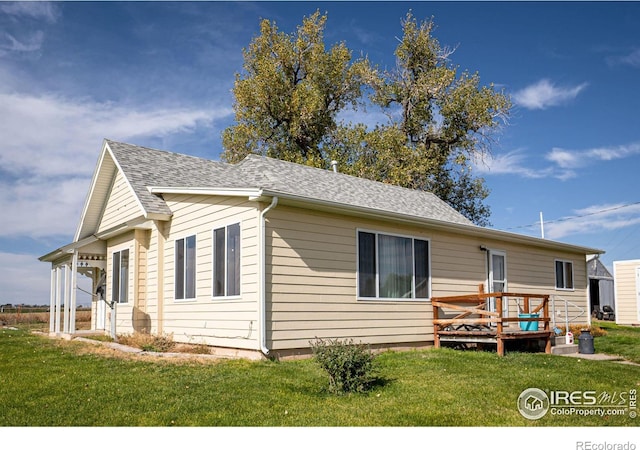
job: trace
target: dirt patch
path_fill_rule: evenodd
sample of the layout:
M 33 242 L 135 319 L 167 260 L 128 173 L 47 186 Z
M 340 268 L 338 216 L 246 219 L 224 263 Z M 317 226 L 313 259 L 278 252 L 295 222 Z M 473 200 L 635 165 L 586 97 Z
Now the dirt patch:
M 83 337 L 62 338 L 57 336 L 50 336 L 47 334 L 39 332 L 33 332 L 57 340 L 59 345 L 68 348 L 72 347 L 75 352 L 80 355 L 90 354 L 129 360 L 144 360 L 173 363 L 190 363 L 209 364 L 224 360 L 243 358 L 243 356 L 231 353 L 224 352 L 213 348 L 209 348 L 210 354 L 195 353 L 202 350 L 194 350 L 194 345 L 182 344 L 177 344 L 173 347 L 171 352 L 162 352 L 146 351 L 135 347 L 124 345 L 119 343 Z M 248 357 L 245 359 L 262 359 L 255 357 Z

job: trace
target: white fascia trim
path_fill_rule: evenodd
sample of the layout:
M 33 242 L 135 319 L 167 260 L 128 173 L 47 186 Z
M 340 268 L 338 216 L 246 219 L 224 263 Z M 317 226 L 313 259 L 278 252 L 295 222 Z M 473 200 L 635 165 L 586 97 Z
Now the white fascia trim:
M 141 217 L 125 223 L 117 225 L 111 228 L 95 234 L 86 237 L 80 240 L 65 245 L 49 253 L 38 258 L 40 261 L 47 262 L 53 261 L 65 254 L 71 254 L 77 249 L 94 242 L 107 239 L 123 232 L 137 228 L 147 229 L 151 227 L 151 224 L 147 218 L 141 216 Z
M 68 244 L 57 249 L 45 255 L 38 258 L 41 262 L 53 262 L 61 256 L 74 253 L 75 250 L 91 243 L 95 242 L 99 240 L 96 236 L 92 235 L 82 239 L 82 240 Z
M 603 250 L 580 246 L 503 231 L 486 228 L 475 225 L 468 225 L 390 212 L 315 199 L 302 196 L 274 191 L 263 190 L 261 195 L 271 197 L 280 197 L 280 199 L 316 205 L 329 210 L 344 212 L 350 212 L 355 215 L 373 218 L 386 218 L 405 223 L 417 225 L 426 225 L 436 229 L 468 235 L 530 245 L 540 247 L 589 254 L 604 254 Z
M 104 162 L 104 159 L 107 152 L 108 145 L 107 145 L 106 138 L 103 143 L 102 151 L 97 164 L 94 171 L 90 187 L 85 199 L 84 205 L 74 238 L 75 243 L 79 238 L 81 230 L 85 220 L 97 181 L 100 171 Z M 113 158 L 113 155 L 110 156 Z
M 262 196 L 262 190 L 253 188 L 224 188 L 218 189 L 214 188 L 192 187 L 170 187 L 155 186 L 147 188 L 151 194 L 177 194 L 196 195 L 219 196 L 226 196 L 241 197 L 256 198 Z

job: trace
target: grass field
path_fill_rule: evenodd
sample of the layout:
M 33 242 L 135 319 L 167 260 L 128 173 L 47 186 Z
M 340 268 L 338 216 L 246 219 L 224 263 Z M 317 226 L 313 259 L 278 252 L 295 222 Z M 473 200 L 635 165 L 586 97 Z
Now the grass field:
M 10 308 L 5 308 L 3 312 L 0 312 L 0 325 L 19 326 L 24 329 L 27 328 L 33 330 L 49 331 L 49 327 L 50 313 L 44 308 L 28 308 L 22 309 Z M 91 309 L 78 309 L 76 312 L 76 329 L 81 330 L 90 328 L 91 320 Z M 62 324 L 64 319 L 62 311 L 59 322 Z
M 491 352 L 454 351 L 448 349 L 383 353 L 378 356 L 377 383 L 369 393 L 338 396 L 329 394 L 327 378 L 312 359 L 293 361 L 190 360 L 171 361 L 150 357 L 125 357 L 112 351 L 95 351 L 96 346 L 74 341 L 52 340 L 23 329 L 0 329 L 0 422 L 5 426 L 84 426 L 149 427 L 163 426 L 381 427 L 503 426 L 514 427 L 582 427 L 605 426 L 636 427 L 639 421 L 628 415 L 547 415 L 538 420 L 525 419 L 517 410 L 517 399 L 524 389 L 534 387 L 547 391 L 591 391 L 619 395 L 640 388 L 640 367 L 608 361 L 596 361 L 541 354 L 511 352 L 502 358 Z M 640 343 L 636 328 L 610 327 L 607 336 L 596 338 L 596 348 L 600 351 L 620 339 L 629 345 L 632 357 Z

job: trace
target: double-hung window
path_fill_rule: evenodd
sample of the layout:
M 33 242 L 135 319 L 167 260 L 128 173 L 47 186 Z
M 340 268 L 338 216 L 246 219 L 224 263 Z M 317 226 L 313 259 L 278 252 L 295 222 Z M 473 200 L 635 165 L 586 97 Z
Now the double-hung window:
M 175 241 L 175 300 L 195 299 L 196 295 L 196 236 L 192 235 Z
M 363 298 L 394 299 L 427 299 L 430 295 L 430 288 L 429 241 L 415 238 L 362 231 L 358 231 L 358 297 Z
M 119 303 L 128 303 L 128 294 L 129 252 L 128 248 L 114 253 L 113 252 L 112 263 L 112 301 Z
M 213 297 L 228 297 L 240 295 L 240 223 L 230 225 L 213 230 Z
M 556 289 L 563 289 L 570 290 L 574 289 L 573 272 L 573 263 L 570 261 L 556 260 L 555 263 L 556 285 Z

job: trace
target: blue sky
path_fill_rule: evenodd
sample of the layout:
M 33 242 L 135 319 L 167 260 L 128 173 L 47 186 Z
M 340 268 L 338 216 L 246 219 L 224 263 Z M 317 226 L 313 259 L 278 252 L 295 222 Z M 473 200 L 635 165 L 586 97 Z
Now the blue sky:
M 475 167 L 490 189 L 491 227 L 540 237 L 540 211 L 544 216 L 546 238 L 603 249 L 602 261 L 611 269 L 613 260 L 640 258 L 640 200 L 637 171 L 640 167 L 640 2 L 620 2 L 318 2 L 0 2 L 0 243 L 0 303 L 49 303 L 49 266 L 36 258 L 72 240 L 104 137 L 218 160 L 221 149 L 220 131 L 233 123 L 233 77 L 242 67 L 242 50 L 257 33 L 261 18 L 274 20 L 282 31 L 290 32 L 316 9 L 329 14 L 324 37 L 328 46 L 343 40 L 356 56 L 362 53 L 381 67 L 394 67 L 393 52 L 402 33 L 401 20 L 410 9 L 418 20 L 435 18 L 435 35 L 443 46 L 455 48 L 450 62 L 480 75 L 483 84 L 493 83 L 511 96 L 515 106 L 489 157 Z

